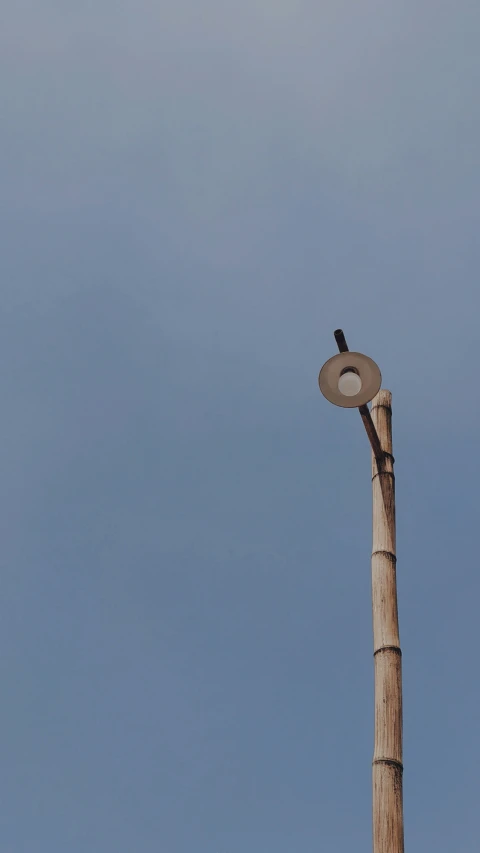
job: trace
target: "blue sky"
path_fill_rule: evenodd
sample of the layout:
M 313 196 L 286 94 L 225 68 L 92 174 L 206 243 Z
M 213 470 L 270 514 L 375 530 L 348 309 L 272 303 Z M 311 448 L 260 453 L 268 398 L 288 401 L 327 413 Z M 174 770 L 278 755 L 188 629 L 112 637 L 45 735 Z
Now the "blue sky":
M 0 36 L 2 141 L 1 275 L 2 516 L 0 849 L 6 853 L 344 853 L 370 851 L 373 685 L 369 557 L 371 548 L 370 455 L 358 414 L 330 407 L 317 391 L 317 371 L 334 352 L 333 328 L 344 327 L 349 344 L 377 360 L 393 397 L 397 485 L 400 630 L 404 655 L 406 845 L 409 853 L 473 853 L 478 850 L 479 687 L 478 682 L 478 376 L 480 121 L 478 102 L 480 9 L 474 2 L 298 2 L 279 0 L 64 3 L 21 0 L 5 9 Z

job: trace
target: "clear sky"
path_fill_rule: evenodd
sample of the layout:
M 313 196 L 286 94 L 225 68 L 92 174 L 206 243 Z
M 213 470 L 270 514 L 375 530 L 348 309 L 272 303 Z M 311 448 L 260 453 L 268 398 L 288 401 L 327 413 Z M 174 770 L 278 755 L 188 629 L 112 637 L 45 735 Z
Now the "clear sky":
M 332 329 L 343 326 L 350 346 L 377 360 L 393 397 L 397 484 L 400 629 L 404 655 L 406 844 L 408 853 L 477 853 L 480 728 L 478 662 L 479 307 L 480 9 L 478 2 L 346 0 L 160 0 L 73 2 L 18 0 L 5 6 L 0 30 L 1 200 L 1 697 L 0 850 L 6 853 L 366 853 L 371 849 L 371 762 L 373 746 L 373 677 L 370 590 L 371 511 L 369 446 L 357 413 L 329 406 L 317 389 L 318 370 L 335 351 Z

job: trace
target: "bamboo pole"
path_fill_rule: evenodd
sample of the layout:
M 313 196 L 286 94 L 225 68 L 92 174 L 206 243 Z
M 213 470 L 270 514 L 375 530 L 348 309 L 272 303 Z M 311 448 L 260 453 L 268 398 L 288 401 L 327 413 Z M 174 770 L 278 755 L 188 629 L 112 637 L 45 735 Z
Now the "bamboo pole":
M 372 590 L 375 686 L 375 739 L 373 763 L 373 853 L 404 853 L 402 773 L 402 692 L 401 653 L 399 636 L 396 579 L 395 483 L 393 468 L 391 417 L 391 392 L 381 389 L 372 402 L 371 413 L 383 453 L 383 458 L 373 458 L 373 523 Z

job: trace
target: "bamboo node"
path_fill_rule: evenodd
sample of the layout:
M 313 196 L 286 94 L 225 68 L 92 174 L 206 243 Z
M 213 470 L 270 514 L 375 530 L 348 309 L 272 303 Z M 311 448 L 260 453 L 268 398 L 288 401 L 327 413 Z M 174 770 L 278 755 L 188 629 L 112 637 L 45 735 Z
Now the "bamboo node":
M 395 554 L 393 552 L 384 550 L 377 550 L 372 552 L 372 558 L 377 555 L 381 555 L 386 557 L 391 562 L 396 564 L 397 562 L 397 558 Z
M 392 407 L 392 396 L 391 392 L 386 389 L 381 389 L 372 401 L 371 411 L 377 408 L 384 408 L 391 411 Z
M 376 477 L 383 476 L 387 475 L 391 477 L 394 482 L 395 480 L 395 475 L 393 471 L 389 471 L 381 470 L 382 471 L 377 471 L 372 477 L 372 483 Z
M 372 760 L 372 765 L 379 765 L 379 764 L 396 767 L 403 773 L 403 763 L 395 759 L 385 758 L 376 758 Z
M 386 651 L 393 651 L 401 657 L 402 656 L 402 652 L 400 647 L 395 645 L 385 645 L 378 648 L 374 651 L 374 658 L 379 652 Z

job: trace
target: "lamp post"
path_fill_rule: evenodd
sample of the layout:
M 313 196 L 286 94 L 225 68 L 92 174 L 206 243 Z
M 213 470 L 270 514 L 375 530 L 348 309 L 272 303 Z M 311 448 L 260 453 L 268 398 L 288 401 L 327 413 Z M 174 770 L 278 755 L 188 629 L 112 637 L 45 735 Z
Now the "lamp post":
M 320 371 L 319 384 L 322 394 L 333 404 L 346 408 L 358 408 L 372 448 L 373 528 L 372 572 L 372 590 L 375 696 L 375 726 L 373 768 L 373 853 L 404 853 L 402 765 L 402 689 L 401 656 L 398 623 L 396 572 L 395 483 L 393 468 L 391 417 L 391 392 L 381 389 L 381 375 L 378 366 L 368 357 L 359 353 L 350 353 L 342 329 L 334 333 L 340 353 L 327 361 Z M 372 401 L 371 411 L 367 404 Z

